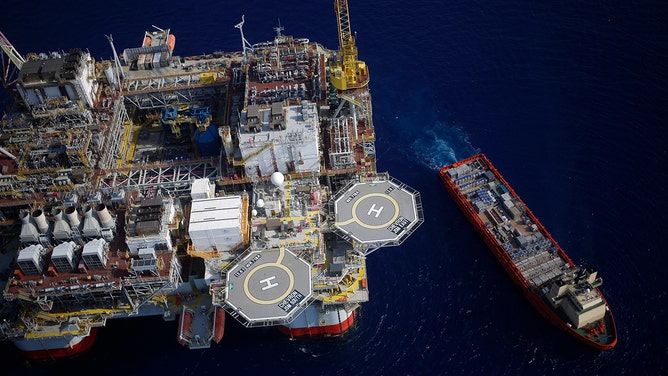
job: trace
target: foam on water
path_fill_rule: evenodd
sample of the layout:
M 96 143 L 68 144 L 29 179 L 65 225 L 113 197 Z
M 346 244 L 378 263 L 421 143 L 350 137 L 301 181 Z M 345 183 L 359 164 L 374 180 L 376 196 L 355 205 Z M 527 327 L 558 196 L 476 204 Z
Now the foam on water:
M 449 126 L 441 122 L 437 122 L 429 128 L 424 129 L 420 137 L 416 137 L 411 145 L 411 149 L 415 156 L 415 160 L 419 162 L 431 170 L 437 170 L 444 166 L 476 154 L 481 151 L 474 147 L 469 140 L 469 135 L 461 128 L 457 126 Z

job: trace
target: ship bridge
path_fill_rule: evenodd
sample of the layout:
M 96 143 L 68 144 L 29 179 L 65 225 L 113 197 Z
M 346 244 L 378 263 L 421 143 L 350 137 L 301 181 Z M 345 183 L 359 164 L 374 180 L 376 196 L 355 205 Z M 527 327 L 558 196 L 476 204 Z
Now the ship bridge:
M 423 221 L 421 200 L 418 192 L 395 179 L 391 178 L 385 180 L 356 181 L 350 184 L 338 194 L 331 199 L 330 203 L 333 207 L 335 215 L 334 230 L 338 235 L 350 242 L 358 249 L 368 254 L 383 246 L 393 246 L 401 244 Z

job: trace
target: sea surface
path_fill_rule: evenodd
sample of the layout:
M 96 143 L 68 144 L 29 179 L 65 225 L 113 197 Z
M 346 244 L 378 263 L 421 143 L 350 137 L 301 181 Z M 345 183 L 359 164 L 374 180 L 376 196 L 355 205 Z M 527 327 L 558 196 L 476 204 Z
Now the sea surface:
M 364 304 L 355 330 L 342 338 L 319 340 L 290 340 L 273 329 L 245 329 L 230 318 L 223 342 L 203 351 L 187 350 L 176 342 L 177 323 L 151 317 L 110 321 L 89 353 L 71 360 L 33 364 L 22 362 L 13 346 L 3 343 L 1 374 L 186 375 L 543 375 L 547 374 L 642 375 L 668 374 L 668 248 L 664 237 L 668 218 L 668 4 L 664 1 L 479 1 L 393 0 L 378 2 L 349 0 L 352 29 L 356 32 L 360 58 L 370 66 L 379 167 L 421 192 L 426 222 L 402 246 L 381 249 L 367 258 L 371 300 Z M 112 35 L 117 50 L 140 45 L 144 32 L 154 26 L 169 28 L 177 37 L 175 54 L 182 56 L 241 49 L 239 30 L 234 27 L 245 14 L 244 35 L 252 43 L 271 40 L 280 22 L 285 34 L 309 38 L 335 50 L 339 44 L 332 1 L 223 1 L 99 2 L 77 1 L 37 2 L 5 0 L 0 15 L 0 29 L 21 53 L 87 48 L 98 60 L 113 55 L 105 35 Z M 595 266 L 604 280 L 603 291 L 615 315 L 620 337 L 617 347 L 607 352 L 593 351 L 551 326 L 526 302 L 445 191 L 437 175 L 437 168 L 480 152 L 487 155 L 574 261 Z

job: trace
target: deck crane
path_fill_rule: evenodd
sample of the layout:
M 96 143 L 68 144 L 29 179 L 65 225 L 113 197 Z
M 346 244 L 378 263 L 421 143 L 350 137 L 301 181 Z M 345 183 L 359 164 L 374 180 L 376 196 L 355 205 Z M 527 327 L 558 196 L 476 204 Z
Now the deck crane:
M 358 60 L 358 53 L 354 37 L 351 32 L 349 12 L 347 0 L 335 0 L 335 10 L 337 14 L 339 41 L 339 54 L 330 67 L 330 77 L 331 83 L 339 90 L 343 90 L 356 89 L 364 87 L 369 83 L 369 73 L 365 62 Z
M 1 47 L 0 55 L 7 55 L 7 60 L 2 56 L 1 62 L 2 74 L 0 77 L 0 82 L 6 89 L 13 84 L 22 66 L 26 59 L 18 52 L 1 31 L 0 34 L 0 49 Z M 14 67 L 10 69 L 11 63 L 13 63 Z

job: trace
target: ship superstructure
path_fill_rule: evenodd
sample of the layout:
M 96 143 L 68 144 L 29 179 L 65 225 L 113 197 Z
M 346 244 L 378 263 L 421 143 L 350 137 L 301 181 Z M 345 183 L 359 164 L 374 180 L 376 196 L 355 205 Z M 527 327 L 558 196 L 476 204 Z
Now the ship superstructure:
M 107 36 L 115 59 L 97 62 L 83 50 L 23 56 L 0 34 L 3 62 L 9 64 L 2 82 L 14 94 L 24 110 L 3 115 L 0 139 L 0 207 L 3 230 L 2 275 L 3 300 L 0 336 L 36 358 L 65 356 L 88 348 L 106 320 L 141 315 L 157 315 L 179 322 L 178 341 L 189 348 L 205 348 L 222 339 L 227 314 L 248 327 L 277 326 L 290 335 L 341 335 L 353 325 L 357 307 L 369 299 L 365 257 L 379 248 L 401 244 L 423 221 L 419 193 L 385 173 L 376 172 L 373 122 L 366 66 L 359 60 L 350 31 L 347 1 L 335 1 L 342 47 L 338 54 L 306 39 L 283 35 L 280 26 L 273 41 L 251 44 L 243 37 L 243 21 L 236 26 L 242 37 L 242 51 L 186 57 L 175 56 L 176 37 L 167 29 L 148 30 L 138 46 L 126 48 L 118 55 L 111 35 Z
M 510 276 L 534 307 L 546 318 L 555 325 L 587 344 L 598 349 L 611 349 L 617 342 L 617 332 L 613 316 L 601 291 L 602 279 L 594 268 L 576 265 L 566 254 L 496 169 L 485 155 L 480 154 L 440 169 L 440 176 L 448 191 Z

